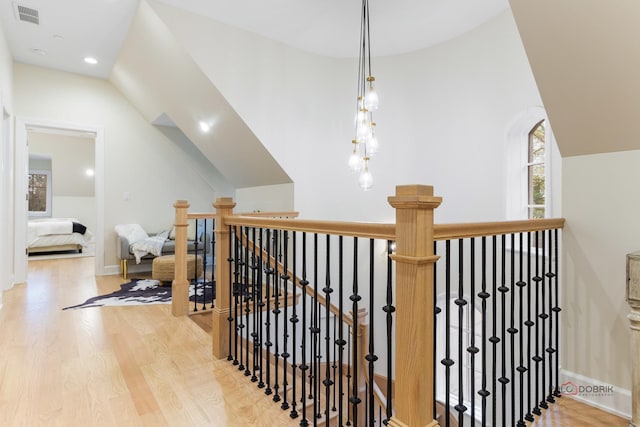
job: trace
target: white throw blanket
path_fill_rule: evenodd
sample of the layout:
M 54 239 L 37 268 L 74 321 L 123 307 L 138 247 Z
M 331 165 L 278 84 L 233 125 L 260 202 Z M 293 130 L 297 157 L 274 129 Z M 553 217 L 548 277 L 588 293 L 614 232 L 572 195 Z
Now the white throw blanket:
M 73 219 L 65 219 L 67 218 L 59 219 L 54 218 L 52 219 L 46 219 L 30 220 L 28 223 L 27 242 L 30 246 L 38 237 L 59 234 L 72 234 L 73 230 Z
M 160 256 L 162 252 L 162 248 L 169 234 L 168 230 L 158 234 L 154 236 L 144 238 L 135 242 L 131 245 L 131 249 L 136 259 L 136 263 L 140 263 L 142 257 L 148 254 L 151 254 L 155 256 Z

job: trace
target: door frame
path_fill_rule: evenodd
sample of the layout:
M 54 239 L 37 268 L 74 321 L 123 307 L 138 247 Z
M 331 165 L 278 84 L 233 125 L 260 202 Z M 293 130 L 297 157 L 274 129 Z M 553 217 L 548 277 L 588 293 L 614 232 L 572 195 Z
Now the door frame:
M 78 132 L 95 133 L 95 158 L 94 165 L 95 173 L 94 177 L 96 210 L 96 228 L 93 232 L 95 237 L 95 275 L 104 275 L 104 147 L 104 127 L 100 126 L 69 122 L 41 119 L 17 117 L 15 129 L 16 136 L 15 169 L 15 238 L 14 242 L 15 262 L 14 270 L 16 283 L 26 282 L 28 266 L 27 243 L 27 230 L 28 204 L 26 199 L 28 186 L 28 157 L 29 153 L 27 135 L 30 128 L 64 130 Z

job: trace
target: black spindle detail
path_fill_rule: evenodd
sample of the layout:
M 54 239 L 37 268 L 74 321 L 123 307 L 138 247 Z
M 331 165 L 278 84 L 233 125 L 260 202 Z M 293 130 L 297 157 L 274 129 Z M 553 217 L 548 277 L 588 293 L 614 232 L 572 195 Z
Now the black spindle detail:
M 357 358 L 358 352 L 358 343 L 357 339 L 358 323 L 358 315 L 359 309 L 358 304 L 361 299 L 358 287 L 358 262 L 358 238 L 354 236 L 353 245 L 353 281 L 352 294 L 349 299 L 352 301 L 353 327 L 351 333 L 352 349 L 351 358 L 353 367 L 352 390 L 352 395 L 349 400 L 352 407 L 352 417 L 354 426 L 359 426 L 358 421 L 358 406 L 361 402 L 358 391 L 358 362 Z
M 344 305 L 343 282 L 344 278 L 343 247 L 343 236 L 339 236 L 338 246 L 338 266 L 339 270 L 338 277 L 339 282 L 338 287 L 339 296 L 338 297 L 338 338 L 336 342 L 339 350 L 338 355 L 338 419 L 341 423 L 344 417 L 343 410 L 343 400 L 344 394 L 343 383 L 344 347 L 346 343 L 344 337 Z
M 393 319 L 393 314 L 395 311 L 395 307 L 393 304 L 393 273 L 392 269 L 393 265 L 391 256 L 392 252 L 392 241 L 387 241 L 387 272 L 386 295 L 386 304 L 383 308 L 383 310 L 386 314 L 386 319 L 387 367 L 387 385 L 386 394 L 387 398 L 386 405 L 386 418 L 384 422 L 385 426 L 391 418 L 393 413 L 392 408 L 393 397 L 392 392 L 392 372 L 393 368 L 392 359 L 393 354 L 392 347 Z
M 515 234 L 511 233 L 510 268 L 511 291 L 510 296 L 510 326 L 507 330 L 510 336 L 510 367 L 511 389 L 511 421 L 510 425 L 515 426 L 516 424 L 516 366 L 515 357 L 516 353 L 515 344 L 515 335 L 519 332 L 515 327 L 515 307 L 516 281 L 515 252 L 516 248 L 515 241 Z
M 445 323 L 445 345 L 444 358 L 440 361 L 445 370 L 444 374 L 445 378 L 445 402 L 444 415 L 445 427 L 449 427 L 450 423 L 450 370 L 455 362 L 451 359 L 450 348 L 450 337 L 451 323 L 450 316 L 451 306 L 450 302 L 451 296 L 451 266 L 450 264 L 451 252 L 450 248 L 451 244 L 450 240 L 445 240 L 445 301 L 444 305 Z
M 548 406 L 545 395 L 546 389 L 546 363 L 545 352 L 546 330 L 546 320 L 549 316 L 546 312 L 546 294 L 545 290 L 548 279 L 546 259 L 547 257 L 545 239 L 545 232 L 541 231 L 542 261 L 541 280 L 538 285 L 541 289 L 541 304 L 542 312 L 539 316 L 540 320 L 541 337 L 540 346 L 540 350 L 538 354 L 540 358 L 542 383 L 540 387 L 541 393 L 539 403 L 539 408 L 548 409 Z
M 269 260 L 270 266 L 273 262 L 271 269 L 273 289 L 274 309 L 272 312 L 274 316 L 275 336 L 275 348 L 274 355 L 275 373 L 274 394 L 273 398 L 274 402 L 279 402 L 281 399 L 279 392 L 280 387 L 279 382 L 279 373 L 280 351 L 279 347 L 280 343 L 279 322 L 281 310 L 280 309 L 280 292 L 279 279 L 277 275 L 277 260 L 281 258 L 281 247 L 279 243 L 280 230 L 273 230 L 274 248 L 275 253 L 272 260 Z
M 559 378 L 559 349 L 560 351 L 559 342 L 559 318 L 561 310 L 559 303 L 559 286 L 558 282 L 559 270 L 558 265 L 559 261 L 558 244 L 558 229 L 554 229 L 555 256 L 554 265 L 555 269 L 554 286 L 555 305 L 552 310 L 556 320 L 555 325 L 555 370 L 554 368 L 555 376 L 555 389 L 553 393 L 554 397 L 561 397 Z
M 481 387 L 482 387 L 478 393 L 482 398 L 481 407 L 481 422 L 483 427 L 487 426 L 487 397 L 491 394 L 487 389 L 487 353 L 486 349 L 487 335 L 487 299 L 491 296 L 487 291 L 487 274 L 486 267 L 487 263 L 486 244 L 486 237 L 483 235 L 481 242 L 481 260 L 481 285 L 482 289 L 478 296 L 481 300 L 481 310 L 482 334 L 481 343 L 482 347 L 481 362 L 482 369 L 481 372 Z
M 307 371 L 309 368 L 307 364 L 307 336 L 306 332 L 307 314 L 307 288 L 309 284 L 307 277 L 307 262 L 306 233 L 302 233 L 302 279 L 300 283 L 303 287 L 302 304 L 302 323 L 301 350 L 302 348 L 300 371 L 301 369 L 301 397 L 302 419 L 300 423 L 301 427 L 306 427 L 308 424 L 306 402 L 307 397 L 306 392 L 306 381 Z
M 292 392 L 290 417 L 294 419 L 298 417 L 296 392 L 297 380 L 297 335 L 299 319 L 297 313 L 297 304 L 295 302 L 296 287 L 295 284 L 292 288 L 294 302 L 292 305 L 292 315 L 290 319 L 293 333 L 292 341 L 293 357 L 291 366 L 292 380 Z M 292 280 L 297 280 L 297 234 L 294 230 L 292 237 L 293 247 L 292 246 L 293 254 L 292 262 L 293 266 L 292 276 Z
M 539 334 L 539 321 L 537 321 L 539 311 L 540 285 L 542 278 L 540 275 L 540 256 L 539 251 L 540 247 L 539 236 L 539 232 L 535 230 L 535 275 L 533 279 L 535 286 L 535 310 L 534 317 L 536 320 L 534 324 L 535 327 L 534 332 L 535 354 L 532 358 L 535 369 L 535 380 L 534 391 L 535 395 L 534 400 L 535 405 L 532 411 L 533 414 L 537 415 L 541 415 L 541 411 L 539 406 L 540 398 L 539 400 L 540 380 L 540 367 L 539 362 L 543 359 L 540 357 Z
M 469 352 L 471 377 L 470 380 L 470 396 L 471 416 L 471 420 L 475 420 L 475 376 L 475 357 L 479 350 L 476 346 L 475 313 L 476 315 L 475 282 L 475 238 L 470 238 L 470 297 L 471 304 L 470 311 L 470 345 L 467 349 L 468 354 Z
M 373 425 L 375 424 L 374 390 L 373 384 L 374 382 L 374 365 L 378 358 L 375 354 L 375 350 L 374 339 L 375 335 L 374 324 L 374 318 L 373 313 L 375 312 L 374 291 L 374 239 L 370 239 L 369 252 L 369 314 L 370 312 L 369 321 L 368 355 L 365 358 L 368 363 L 369 372 L 368 397 L 369 422 Z
M 288 361 L 290 356 L 289 351 L 289 331 L 288 326 L 289 304 L 289 292 L 288 292 L 290 276 L 289 277 L 288 250 L 289 242 L 288 231 L 284 231 L 282 244 L 283 250 L 283 272 L 281 276 L 282 284 L 284 291 L 284 316 L 283 320 L 284 334 L 284 343 L 283 341 L 284 350 L 281 355 L 283 362 L 283 394 L 284 400 L 281 406 L 283 410 L 289 409 L 288 396 L 287 390 L 288 382 L 286 374 Z M 295 304 L 295 296 L 294 298 L 294 306 Z
M 502 425 L 506 426 L 507 411 L 506 413 L 508 399 L 507 392 L 507 385 L 510 381 L 506 374 L 506 367 L 507 363 L 506 354 L 506 350 L 507 342 L 505 334 L 507 333 L 506 318 L 506 293 L 510 291 L 506 284 L 506 235 L 501 235 L 501 285 L 498 289 L 501 296 L 501 352 L 501 375 L 498 380 L 502 387 L 502 410 L 501 414 L 502 418 Z
M 234 236 L 234 227 L 230 226 L 228 227 L 229 239 L 228 247 L 229 252 L 229 256 L 227 260 L 229 264 L 229 290 L 233 290 L 233 271 L 234 257 L 231 255 L 234 254 L 233 248 Z M 231 309 L 229 311 L 229 316 L 227 317 L 228 323 L 228 331 L 229 335 L 228 348 L 228 353 L 227 360 L 233 360 L 233 354 L 232 356 L 233 346 L 232 340 L 233 334 L 233 326 L 234 318 L 231 314 Z M 229 299 L 228 304 L 229 308 L 233 307 L 232 306 L 233 292 L 229 292 Z M 222 282 L 222 278 L 217 278 L 221 280 Z
M 517 369 L 519 373 L 519 402 L 520 416 L 516 427 L 526 427 L 524 409 L 524 403 L 525 399 L 524 394 L 524 385 L 525 383 L 524 374 L 528 371 L 524 363 L 524 328 L 525 324 L 524 317 L 524 288 L 527 284 L 524 280 L 524 261 L 523 257 L 524 253 L 524 244 L 523 246 L 524 237 L 521 232 L 519 235 L 519 279 L 516 283 L 519 289 L 519 307 L 518 311 L 519 315 L 519 326 L 520 330 L 519 339 L 519 365 Z
M 331 347 L 330 324 L 331 314 L 330 310 L 331 300 L 331 294 L 333 291 L 330 278 L 331 274 L 330 265 L 330 236 L 326 234 L 326 255 L 325 286 L 323 289 L 326 301 L 325 308 L 325 342 L 325 353 L 327 359 L 325 369 L 325 377 L 323 381 L 323 384 L 325 388 L 325 417 L 326 421 L 325 425 L 329 426 L 331 389 L 334 383 L 331 374 L 331 364 L 329 363 L 329 359 Z
M 266 313 L 265 311 L 266 320 L 264 324 L 266 332 L 266 340 L 264 344 L 265 348 L 266 359 L 265 363 L 266 367 L 266 383 L 265 394 L 270 395 L 273 393 L 271 381 L 271 349 L 272 345 L 271 338 L 271 301 L 272 299 L 271 290 L 273 270 L 271 266 L 271 248 L 271 229 L 266 229 L 266 259 L 264 262 L 264 272 L 266 276 L 265 289 L 263 298 L 266 299 Z
M 462 363 L 464 356 L 463 340 L 464 336 L 464 308 L 467 304 L 464 294 L 464 240 L 459 238 L 458 243 L 458 298 L 454 301 L 458 309 L 458 395 L 458 404 L 454 407 L 458 414 L 458 423 L 459 427 L 464 427 L 464 413 L 468 409 L 464 404 L 464 385 L 463 381 L 464 375 L 464 363 Z
M 527 259 L 527 275 L 528 279 L 526 284 L 527 290 L 527 321 L 524 323 L 527 327 L 527 364 L 526 368 L 527 378 L 527 388 L 528 402 L 527 411 L 529 411 L 525 417 L 525 421 L 533 422 L 534 418 L 532 413 L 533 403 L 532 389 L 533 387 L 531 377 L 532 344 L 531 343 L 532 327 L 535 323 L 532 321 L 531 304 L 532 299 L 531 297 L 532 279 L 531 258 L 531 254 L 528 252 Z M 531 232 L 527 232 L 527 246 L 529 252 L 531 249 L 532 245 Z

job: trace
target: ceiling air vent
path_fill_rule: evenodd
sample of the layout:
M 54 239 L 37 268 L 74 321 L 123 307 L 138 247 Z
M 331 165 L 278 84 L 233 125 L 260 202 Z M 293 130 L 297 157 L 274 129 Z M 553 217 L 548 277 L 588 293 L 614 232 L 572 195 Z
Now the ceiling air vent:
M 14 9 L 15 14 L 17 19 L 20 21 L 28 22 L 39 25 L 39 14 L 38 10 L 15 3 L 13 3 Z

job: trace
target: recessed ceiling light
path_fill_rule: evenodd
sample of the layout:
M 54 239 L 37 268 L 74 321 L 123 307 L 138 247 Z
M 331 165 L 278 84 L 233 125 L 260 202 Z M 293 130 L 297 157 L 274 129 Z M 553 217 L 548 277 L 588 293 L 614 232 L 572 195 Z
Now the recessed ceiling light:
M 90 177 L 94 176 L 94 170 L 90 168 L 85 171 L 86 175 Z
M 87 63 L 93 65 L 97 64 L 98 60 L 92 57 L 85 57 L 84 60 Z
M 210 124 L 203 121 L 200 121 L 199 124 L 201 131 L 206 133 L 207 131 L 208 133 L 211 128 L 211 126 Z
M 42 56 L 46 55 L 46 51 L 42 49 L 36 48 L 30 48 L 30 51 L 35 54 Z

